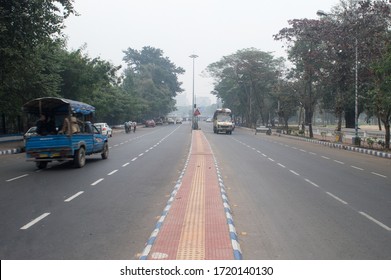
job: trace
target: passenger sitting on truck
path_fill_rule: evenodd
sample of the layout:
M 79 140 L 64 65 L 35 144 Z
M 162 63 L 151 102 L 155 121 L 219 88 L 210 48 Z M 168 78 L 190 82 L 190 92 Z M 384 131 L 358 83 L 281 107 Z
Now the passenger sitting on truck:
M 69 121 L 69 117 L 64 118 L 64 122 L 62 128 L 59 132 L 61 134 L 66 132 L 68 135 L 78 133 L 80 132 L 80 129 L 77 118 L 75 116 L 71 116 Z
M 44 114 L 41 114 L 39 119 L 36 124 L 37 130 L 37 134 L 42 135 L 47 135 L 48 133 L 48 125 L 46 117 Z
M 47 123 L 47 128 L 48 134 L 57 134 L 57 130 L 56 128 L 55 121 L 54 117 L 50 117 Z

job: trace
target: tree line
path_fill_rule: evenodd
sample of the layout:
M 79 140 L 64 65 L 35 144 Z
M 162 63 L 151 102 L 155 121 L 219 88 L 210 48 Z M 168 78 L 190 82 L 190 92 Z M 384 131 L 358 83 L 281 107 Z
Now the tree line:
M 274 39 L 284 42 L 291 67 L 286 67 L 284 59 L 274 57 L 272 53 L 252 48 L 240 50 L 233 54 L 225 56 L 219 61 L 209 65 L 207 71 L 215 80 L 214 94 L 222 100 L 225 106 L 230 107 L 249 127 L 253 127 L 259 122 L 266 124 L 278 117 L 283 121 L 288 129 L 288 120 L 299 111 L 304 115 L 304 125 L 308 126 L 311 138 L 313 137 L 312 126 L 315 109 L 334 112 L 338 122 L 336 131 L 341 131 L 343 118 L 347 128 L 355 128 L 356 116 L 363 112 L 370 116 L 376 116 L 382 123 L 386 132 L 386 148 L 389 149 L 391 112 L 391 46 L 390 42 L 391 4 L 385 0 L 341 0 L 339 4 L 333 7 L 330 12 L 318 11 L 318 19 L 293 19 L 288 21 L 289 25 L 274 35 Z
M 85 45 L 76 50 L 68 51 L 66 47 L 66 39 L 63 33 L 66 18 L 78 15 L 73 6 L 73 0 L 15 0 L 0 2 L 0 134 L 17 133 L 27 130 L 25 117 L 21 111 L 22 105 L 31 99 L 48 96 L 59 97 L 81 101 L 96 106 L 96 120 L 114 124 L 122 123 L 129 120 L 136 121 L 163 116 L 175 109 L 175 95 L 183 91 L 181 84 L 178 80 L 178 76 L 184 73 L 184 69 L 175 65 L 164 54 L 162 50 L 147 46 L 139 50 L 129 48 L 123 51 L 124 55 L 123 62 L 127 66 L 115 65 L 98 57 L 89 57 L 85 52 Z

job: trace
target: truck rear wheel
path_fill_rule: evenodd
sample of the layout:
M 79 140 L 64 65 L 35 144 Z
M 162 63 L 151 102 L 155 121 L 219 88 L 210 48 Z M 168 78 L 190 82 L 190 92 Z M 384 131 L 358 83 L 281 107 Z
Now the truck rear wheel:
M 106 142 L 104 146 L 104 148 L 101 154 L 102 159 L 106 159 L 108 158 L 109 150 L 107 142 Z
M 36 163 L 36 167 L 39 169 L 45 169 L 47 167 L 47 163 L 49 162 L 45 161 L 39 161 L 37 162 Z
M 84 166 L 86 161 L 86 156 L 84 147 L 80 147 L 79 150 L 77 150 L 75 154 L 74 163 L 76 167 L 80 168 Z

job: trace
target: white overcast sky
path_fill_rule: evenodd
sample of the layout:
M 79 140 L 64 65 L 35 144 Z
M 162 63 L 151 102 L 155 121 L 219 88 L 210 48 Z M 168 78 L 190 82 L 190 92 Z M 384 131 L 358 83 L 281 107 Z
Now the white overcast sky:
M 199 56 L 195 61 L 195 96 L 208 96 L 213 89 L 213 80 L 201 74 L 209 64 L 220 60 L 223 56 L 232 54 L 239 50 L 252 47 L 267 52 L 273 52 L 276 57 L 286 56 L 282 41 L 274 41 L 272 36 L 288 25 L 288 19 L 317 18 L 316 10 L 330 11 L 333 6 L 339 4 L 339 0 L 276 0 L 272 1 L 260 0 L 75 0 L 74 5 L 80 16 L 67 18 L 65 33 L 68 37 L 68 48 L 72 50 L 77 49 L 83 45 L 87 45 L 86 51 L 90 57 L 100 57 L 117 65 L 122 64 L 123 51 L 129 48 L 140 50 L 145 46 L 149 46 L 161 49 L 168 58 L 176 65 L 185 69 L 186 73 L 178 78 L 183 84 L 184 92 L 190 101 L 192 93 L 192 59 L 188 56 L 194 53 Z

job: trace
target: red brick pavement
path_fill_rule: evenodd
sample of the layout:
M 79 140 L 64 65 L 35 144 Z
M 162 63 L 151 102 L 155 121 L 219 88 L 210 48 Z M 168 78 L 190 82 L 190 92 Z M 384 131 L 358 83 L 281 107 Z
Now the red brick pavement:
M 234 254 L 219 184 L 213 155 L 209 145 L 201 130 L 194 130 L 192 136 L 192 147 L 187 167 L 185 172 L 179 189 L 175 196 L 168 212 L 147 255 L 146 259 L 180 259 L 191 260 L 234 259 Z

